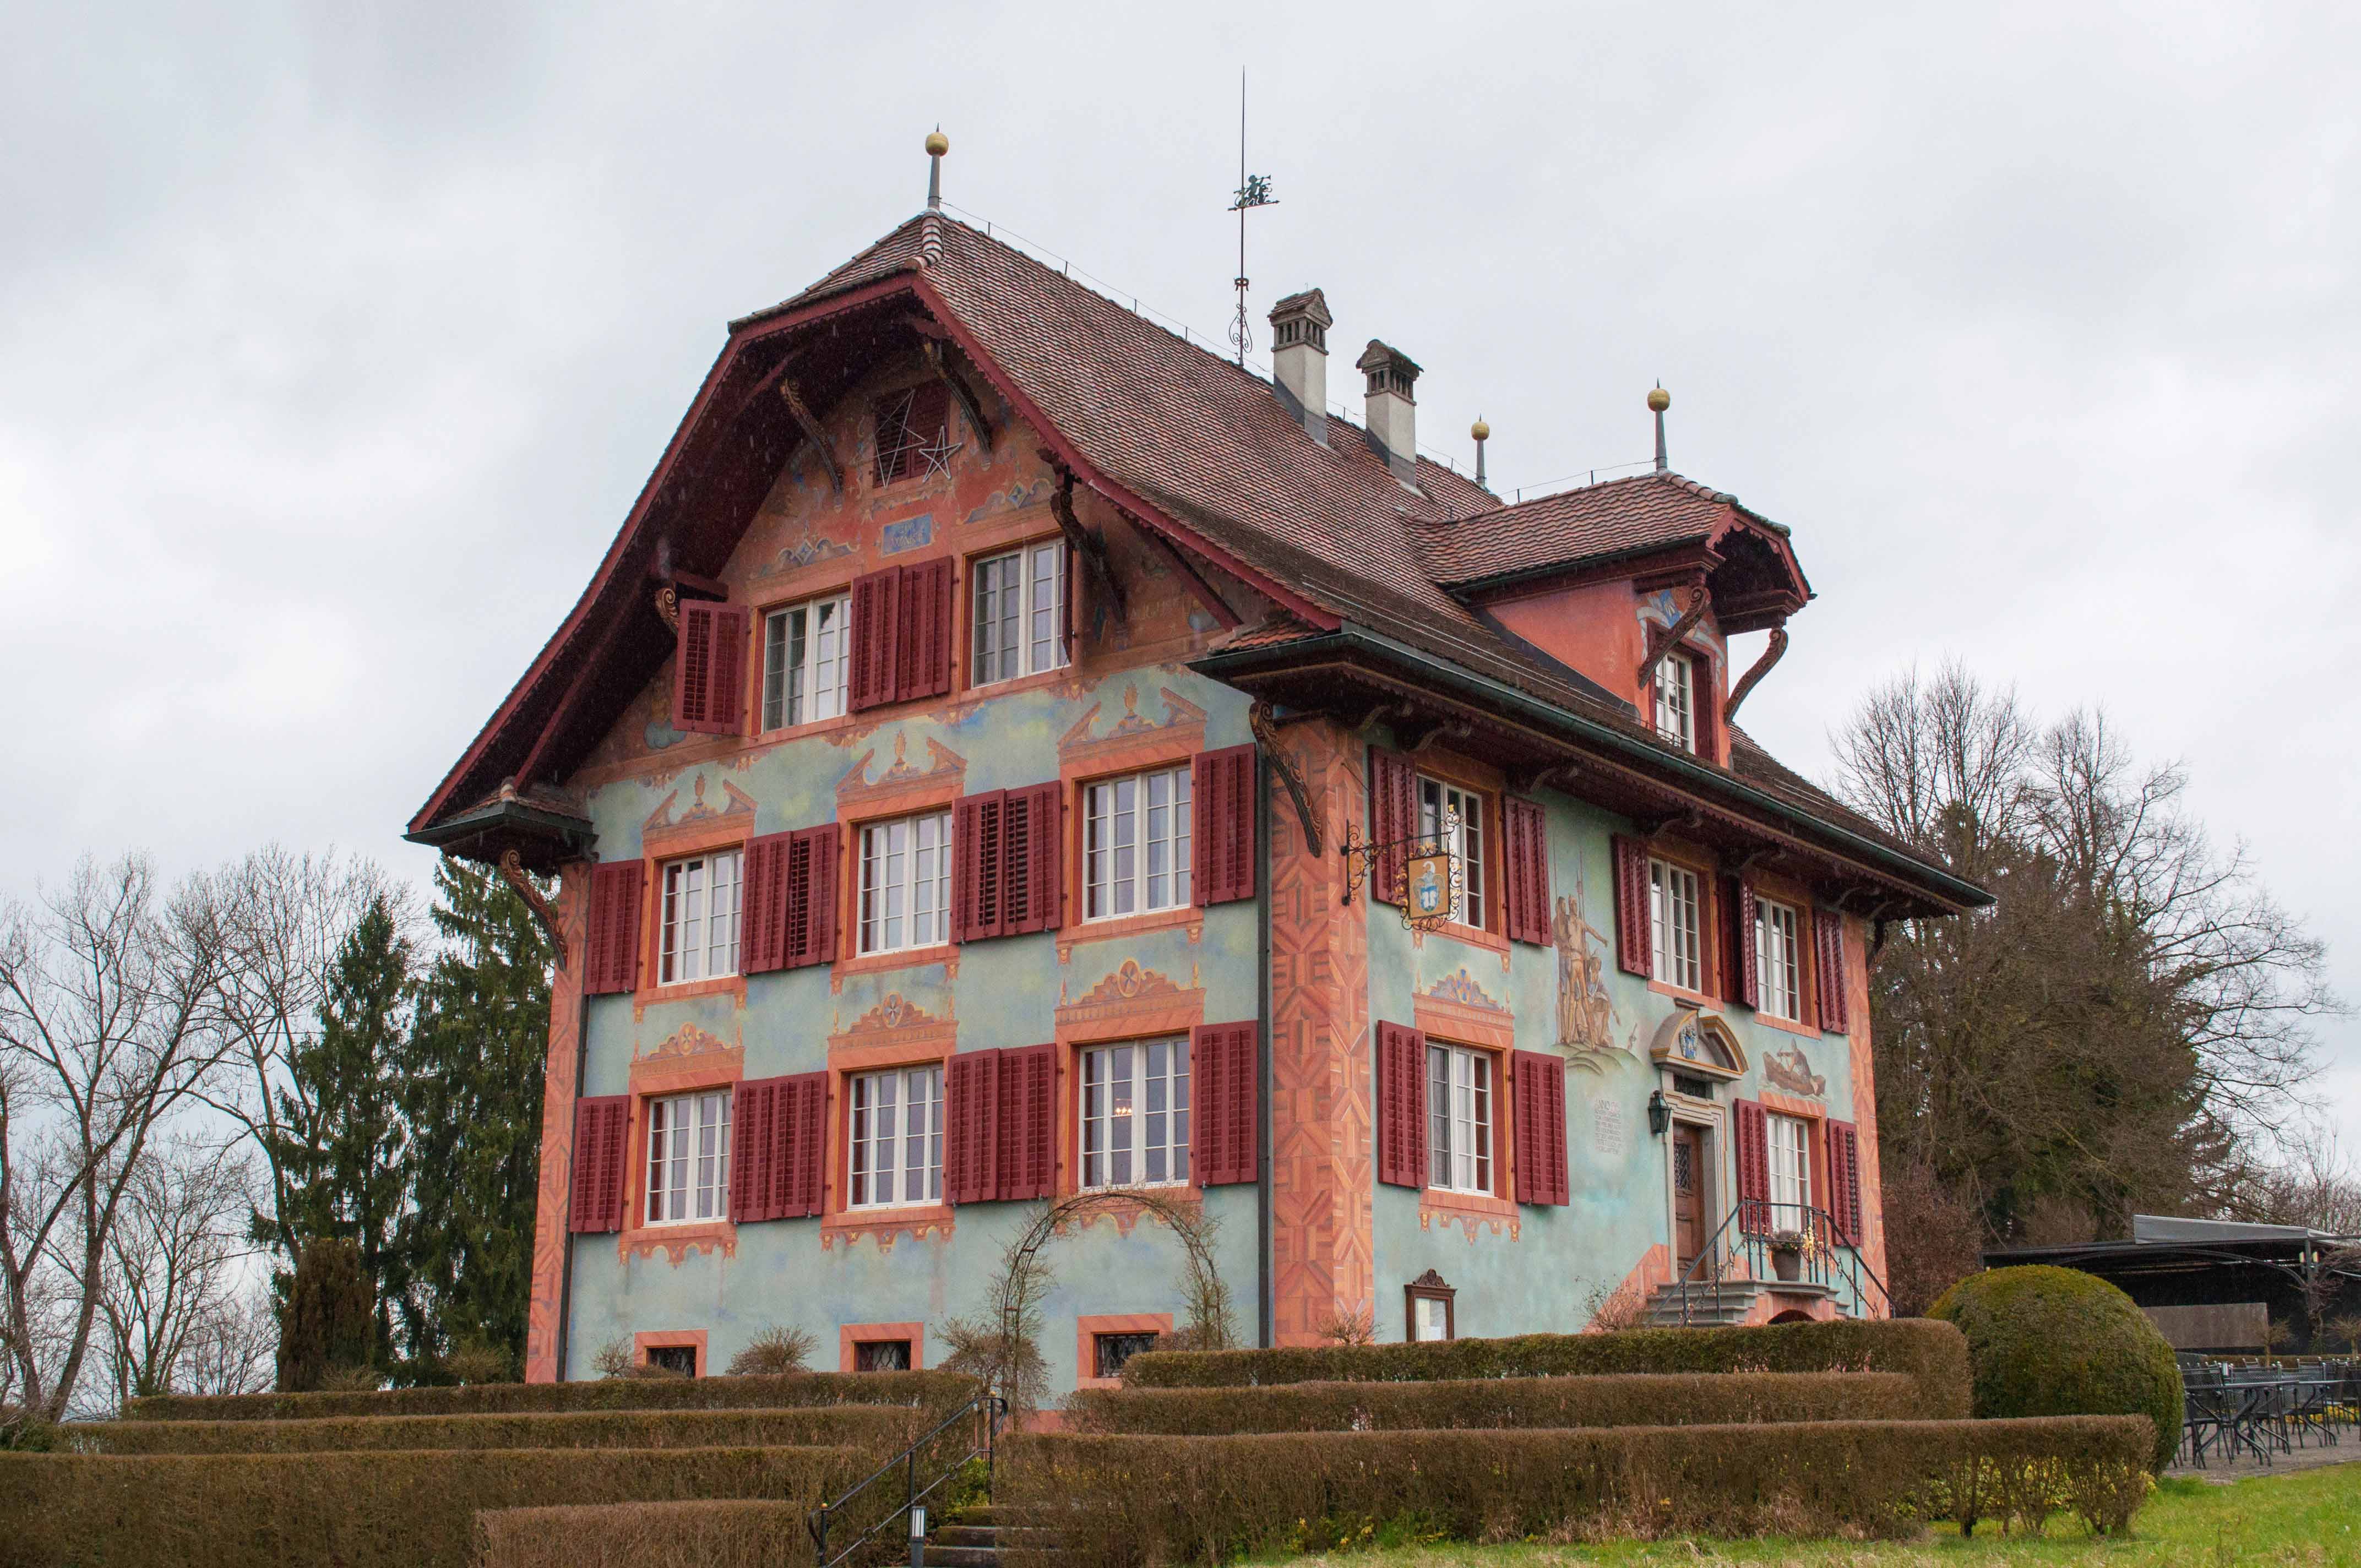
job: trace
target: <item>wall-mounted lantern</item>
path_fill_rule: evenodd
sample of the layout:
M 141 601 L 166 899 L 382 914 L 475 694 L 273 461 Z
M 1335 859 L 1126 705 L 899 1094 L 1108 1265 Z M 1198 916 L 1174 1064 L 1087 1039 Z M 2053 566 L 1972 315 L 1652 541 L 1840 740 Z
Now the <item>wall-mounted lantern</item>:
M 1647 1106 L 1648 1123 L 1652 1135 L 1661 1137 L 1666 1134 L 1671 1124 L 1671 1111 L 1662 1090 L 1658 1089 L 1653 1092 Z

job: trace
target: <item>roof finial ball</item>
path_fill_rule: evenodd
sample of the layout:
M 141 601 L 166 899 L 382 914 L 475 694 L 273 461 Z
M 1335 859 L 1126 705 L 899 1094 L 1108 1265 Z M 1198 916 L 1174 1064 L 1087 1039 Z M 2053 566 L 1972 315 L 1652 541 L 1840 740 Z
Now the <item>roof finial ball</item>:
M 1486 478 L 1486 444 L 1491 433 L 1488 423 L 1480 414 L 1470 427 L 1470 434 L 1476 444 L 1476 462 L 1475 481 L 1479 487 L 1488 488 Z
M 1664 423 L 1664 413 L 1671 402 L 1670 395 L 1659 383 L 1647 395 L 1647 406 L 1653 412 L 1655 426 L 1654 470 L 1660 473 L 1668 472 L 1668 464 Z
M 939 210 L 941 205 L 940 179 L 941 161 L 950 147 L 949 140 L 939 126 L 926 137 L 924 145 L 930 160 L 928 206 L 929 210 Z

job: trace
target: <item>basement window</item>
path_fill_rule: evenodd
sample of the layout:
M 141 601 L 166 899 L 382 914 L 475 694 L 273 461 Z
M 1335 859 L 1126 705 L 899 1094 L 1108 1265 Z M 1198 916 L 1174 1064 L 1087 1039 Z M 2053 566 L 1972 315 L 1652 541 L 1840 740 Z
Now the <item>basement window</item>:
M 1128 1360 L 1135 1354 L 1153 1349 L 1159 1336 L 1156 1332 L 1104 1332 L 1093 1335 L 1093 1376 L 1104 1379 L 1118 1378 Z
M 908 1339 L 858 1341 L 854 1346 L 854 1371 L 861 1372 L 906 1371 L 912 1366 L 912 1345 Z
M 673 1346 L 651 1346 L 645 1350 L 645 1364 L 652 1367 L 661 1368 L 692 1379 L 697 1376 L 697 1351 L 694 1345 Z

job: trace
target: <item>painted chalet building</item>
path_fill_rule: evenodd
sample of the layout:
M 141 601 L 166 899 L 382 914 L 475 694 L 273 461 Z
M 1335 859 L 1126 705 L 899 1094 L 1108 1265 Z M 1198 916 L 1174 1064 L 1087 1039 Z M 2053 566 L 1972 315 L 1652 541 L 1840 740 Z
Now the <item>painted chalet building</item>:
M 558 880 L 544 913 L 563 948 L 553 1003 L 527 1377 L 579 1378 L 614 1341 L 705 1374 L 771 1324 L 807 1329 L 848 1369 L 937 1364 L 945 1320 L 982 1314 L 1005 1245 L 1050 1200 L 1097 1188 L 1152 1187 L 1206 1212 L 1244 1343 L 1304 1343 L 1363 1319 L 1380 1339 L 1582 1329 L 1619 1290 L 1677 1321 L 1685 1276 L 1693 1321 L 1885 1311 L 1865 962 L 1875 923 L 1985 902 L 1766 756 L 1731 720 L 1811 595 L 1787 529 L 1669 471 L 1512 505 L 1415 453 L 1415 363 L 1371 341 L 1364 429 L 1325 414 L 1328 306 L 1316 290 L 1273 311 L 1274 384 L 930 209 L 792 300 L 741 319 L 578 602 L 409 827 L 416 842 Z M 1043 1349 L 1058 1390 L 1100 1379 L 1184 1310 L 1180 1255 L 1167 1227 L 1115 1204 L 1059 1240 Z M 1733 672 L 1725 639 L 1769 628 L 1770 652 Z

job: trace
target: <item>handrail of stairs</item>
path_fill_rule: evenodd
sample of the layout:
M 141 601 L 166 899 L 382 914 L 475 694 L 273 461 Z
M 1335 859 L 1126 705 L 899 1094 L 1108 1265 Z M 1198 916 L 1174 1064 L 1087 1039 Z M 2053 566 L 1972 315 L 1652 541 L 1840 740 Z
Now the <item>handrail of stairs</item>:
M 1873 1287 L 1885 1316 L 1892 1316 L 1892 1299 L 1885 1285 L 1828 1210 L 1759 1199 L 1741 1199 L 1677 1280 L 1682 1328 L 1693 1327 L 1693 1301 L 1697 1288 L 1710 1285 L 1717 1297 L 1725 1283 L 1737 1279 L 1770 1285 L 1784 1282 L 1776 1272 L 1773 1236 L 1793 1237 L 1798 1242 L 1796 1280 L 1835 1290 L 1840 1282 L 1849 1288 L 1853 1309 L 1868 1316 L 1872 1302 L 1867 1287 Z
M 986 1391 L 977 1394 L 863 1480 L 807 1515 L 807 1527 L 814 1544 L 817 1568 L 835 1568 L 949 1483 L 971 1461 L 980 1456 L 986 1460 L 986 1497 L 990 1497 L 998 1430 L 1007 1409 L 1005 1398 Z M 899 1475 L 906 1493 L 901 1503 L 830 1555 L 829 1538 L 832 1521 L 867 1491 Z M 939 1471 L 920 1484 L 920 1454 L 945 1433 L 971 1419 L 977 1422 L 977 1435 L 967 1447 L 941 1463 Z

